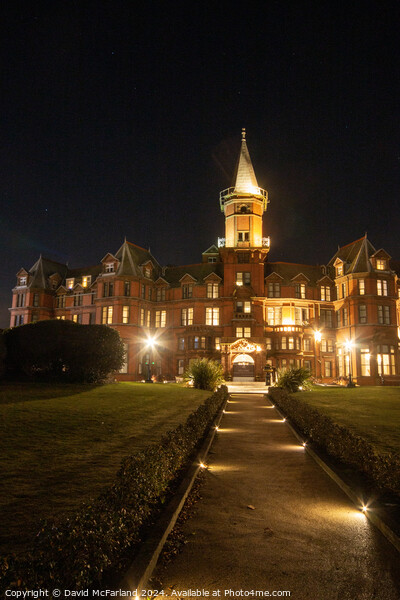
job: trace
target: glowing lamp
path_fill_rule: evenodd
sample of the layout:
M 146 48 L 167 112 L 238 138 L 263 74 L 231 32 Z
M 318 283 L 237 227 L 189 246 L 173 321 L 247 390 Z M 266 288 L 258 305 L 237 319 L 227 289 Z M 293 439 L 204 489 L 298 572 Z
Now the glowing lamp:
M 317 330 L 315 331 L 314 332 L 314 337 L 316 342 L 321 342 L 322 336 L 321 331 Z

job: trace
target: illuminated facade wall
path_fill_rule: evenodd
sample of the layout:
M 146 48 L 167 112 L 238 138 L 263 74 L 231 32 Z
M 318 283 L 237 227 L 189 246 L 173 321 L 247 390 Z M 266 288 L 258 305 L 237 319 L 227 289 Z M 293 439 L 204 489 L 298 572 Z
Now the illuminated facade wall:
M 384 250 L 376 250 L 365 236 L 339 249 L 327 266 L 269 262 L 269 238 L 263 234 L 263 217 L 268 201 L 267 192 L 258 187 L 243 132 L 240 153 L 233 186 L 220 193 L 220 207 L 225 217 L 225 236 L 204 252 L 199 264 L 165 268 L 146 250 L 126 241 L 115 254 L 107 253 L 99 264 L 87 269 L 73 269 L 42 257 L 29 270 L 21 269 L 17 275 L 17 284 L 13 291 L 10 327 L 50 318 L 68 319 L 84 324 L 96 323 L 111 326 L 119 331 L 127 352 L 127 361 L 118 378 L 124 380 L 142 380 L 150 375 L 171 379 L 181 376 L 192 359 L 203 356 L 222 361 L 227 378 L 263 380 L 267 363 L 277 368 L 307 366 L 319 381 L 347 383 L 350 374 L 358 384 L 368 385 L 400 383 L 399 341 L 400 311 L 400 263 L 394 263 Z M 152 348 L 147 344 L 150 338 L 156 341 Z

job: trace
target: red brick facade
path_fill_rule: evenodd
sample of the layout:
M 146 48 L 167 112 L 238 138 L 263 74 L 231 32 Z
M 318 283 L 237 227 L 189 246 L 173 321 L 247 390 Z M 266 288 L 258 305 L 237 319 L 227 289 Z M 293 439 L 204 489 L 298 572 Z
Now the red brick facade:
M 115 254 L 108 253 L 98 265 L 85 269 L 71 269 L 65 265 L 40 257 L 30 270 L 21 269 L 17 275 L 17 285 L 14 289 L 10 325 L 14 326 L 50 318 L 72 319 L 83 324 L 104 323 L 117 329 L 126 346 L 127 362 L 118 378 L 124 380 L 141 380 L 151 375 L 169 378 L 180 377 L 192 358 L 207 356 L 221 361 L 227 376 L 238 380 L 263 379 L 267 363 L 278 368 L 293 365 L 309 367 L 317 379 L 328 382 L 336 380 L 347 382 L 350 374 L 359 385 L 400 384 L 399 335 L 400 318 L 398 269 L 384 250 L 376 250 L 365 236 L 339 249 L 326 266 L 308 265 L 268 261 L 269 239 L 262 236 L 262 216 L 268 205 L 267 192 L 258 187 L 243 132 L 242 143 L 234 185 L 220 194 L 220 206 L 225 216 L 225 236 L 203 253 L 200 264 L 164 268 L 147 250 L 125 241 Z

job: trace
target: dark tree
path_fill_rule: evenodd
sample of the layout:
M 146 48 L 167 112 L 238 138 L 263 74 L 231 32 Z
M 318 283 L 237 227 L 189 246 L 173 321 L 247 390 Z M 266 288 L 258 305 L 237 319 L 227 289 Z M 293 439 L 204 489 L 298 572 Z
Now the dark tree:
M 7 350 L 7 356 L 6 363 L 8 372 L 12 375 L 17 376 L 23 375 L 29 378 L 93 383 L 105 380 L 112 372 L 120 369 L 124 359 L 124 351 L 122 342 L 117 331 L 104 325 L 81 325 L 70 321 L 58 320 L 48 320 L 9 329 L 4 334 Z

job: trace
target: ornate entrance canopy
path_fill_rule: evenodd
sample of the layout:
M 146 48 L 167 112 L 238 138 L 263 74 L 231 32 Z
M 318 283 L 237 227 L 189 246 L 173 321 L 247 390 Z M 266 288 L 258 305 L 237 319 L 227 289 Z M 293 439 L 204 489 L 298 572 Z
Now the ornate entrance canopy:
M 257 352 L 261 351 L 261 347 L 259 345 L 251 343 L 247 339 L 243 338 L 232 343 L 229 348 L 231 352 L 236 352 L 245 354 L 250 353 Z

